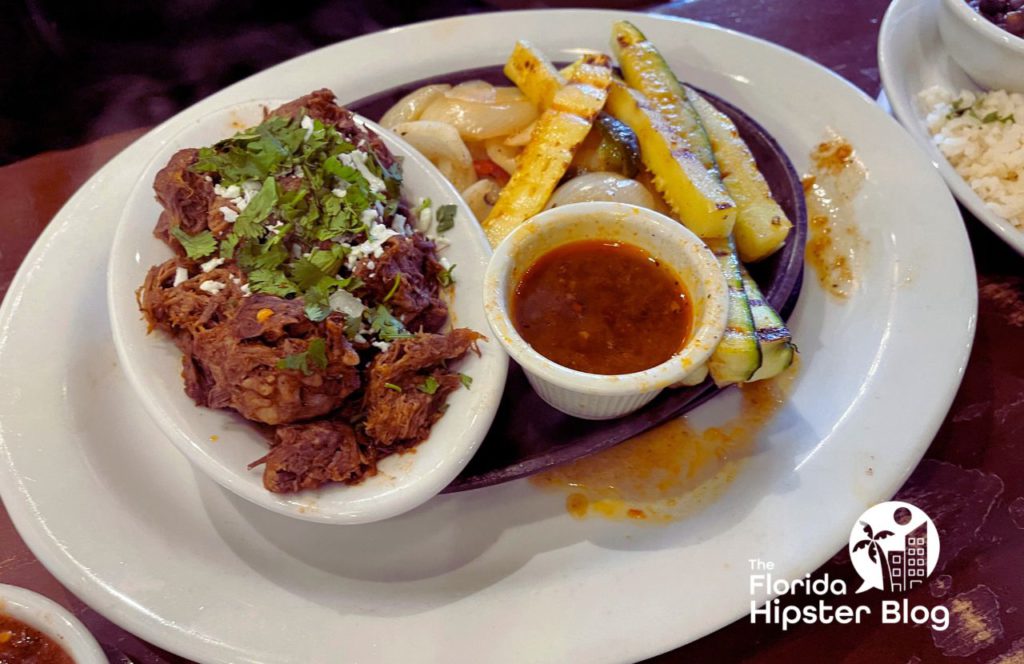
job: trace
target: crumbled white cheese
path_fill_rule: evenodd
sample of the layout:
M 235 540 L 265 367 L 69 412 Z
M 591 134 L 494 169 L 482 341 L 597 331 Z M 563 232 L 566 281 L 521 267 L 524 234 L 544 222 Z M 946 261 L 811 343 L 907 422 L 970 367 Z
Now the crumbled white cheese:
M 372 278 L 371 279 L 376 277 L 376 273 L 374 272 L 372 272 L 368 274 L 368 278 Z
M 248 283 L 245 283 L 240 286 L 240 290 L 244 298 L 245 297 L 250 297 L 251 293 L 250 287 Z
M 262 183 L 255 180 L 249 180 L 242 183 L 241 188 L 241 195 L 232 198 L 231 202 L 239 211 L 243 211 L 251 201 L 262 188 Z
M 180 266 L 176 268 L 174 281 L 173 282 L 173 287 L 176 287 L 188 280 L 189 276 L 187 268 Z
M 375 341 L 370 344 L 382 351 L 387 351 L 390 347 L 390 342 L 382 341 Z
M 239 197 L 242 193 L 240 187 L 237 185 L 232 185 L 226 188 L 218 184 L 214 185 L 214 194 L 216 195 L 225 198 L 231 199 Z
M 370 260 L 372 261 L 367 261 L 365 265 L 366 268 L 371 270 L 375 269 L 376 265 L 375 261 Z
M 208 280 L 201 283 L 199 287 L 202 291 L 206 292 L 212 295 L 217 295 L 228 285 L 216 280 Z
M 429 235 L 433 222 L 433 213 L 431 208 L 426 207 L 419 210 L 416 225 L 416 229 L 422 233 Z
M 383 253 L 383 243 L 389 238 L 398 235 L 395 231 L 382 224 L 376 223 L 372 223 L 367 232 L 367 237 L 365 241 L 352 247 L 350 252 L 347 257 L 347 264 L 350 269 L 354 269 L 357 263 L 364 258 L 369 257 L 379 258 Z
M 347 186 L 339 186 L 332 189 L 331 192 L 333 195 L 339 198 L 345 198 L 347 191 Z
M 450 270 L 452 266 L 450 262 L 447 257 L 441 256 L 439 258 L 439 262 L 446 270 Z
M 284 226 L 284 222 L 278 219 L 275 223 L 267 227 L 268 231 L 277 236 L 280 232 L 280 228 Z
M 407 234 L 406 222 L 407 220 L 405 216 L 401 214 L 395 214 L 392 220 L 392 229 L 398 233 L 403 235 Z
M 225 263 L 225 259 L 220 257 L 215 257 L 201 264 L 201 269 L 203 273 L 208 273 Z
M 366 209 L 361 213 L 360 217 L 360 221 L 365 224 L 370 224 L 378 220 L 380 216 L 376 210 L 372 209 Z
M 307 141 L 310 137 L 314 130 L 314 122 L 312 118 L 305 114 L 300 122 L 300 127 L 306 130 L 306 132 L 303 138 L 303 141 Z
M 238 216 L 238 212 L 231 208 L 226 206 L 223 206 L 218 209 L 222 214 L 225 222 L 229 223 L 233 223 L 237 220 Z
M 372 173 L 365 164 L 369 155 L 365 152 L 356 150 L 351 152 L 339 154 L 338 158 L 341 163 L 357 170 L 364 178 L 373 192 L 385 192 L 386 186 L 383 180 Z
M 344 289 L 339 289 L 330 295 L 328 300 L 331 310 L 341 313 L 351 318 L 357 318 L 361 316 L 366 307 L 360 299 Z

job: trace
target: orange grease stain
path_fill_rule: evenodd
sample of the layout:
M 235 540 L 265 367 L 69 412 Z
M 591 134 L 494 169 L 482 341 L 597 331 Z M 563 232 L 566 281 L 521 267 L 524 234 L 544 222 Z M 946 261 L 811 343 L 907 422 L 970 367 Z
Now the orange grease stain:
M 530 479 L 538 487 L 566 492 L 566 511 L 578 519 L 594 516 L 610 519 L 665 523 L 687 516 L 720 494 L 736 476 L 743 459 L 751 454 L 760 433 L 782 407 L 797 372 L 798 359 L 791 368 L 774 379 L 739 386 L 742 398 L 739 412 L 722 424 L 698 431 L 685 416 L 667 422 L 603 452 L 551 469 Z
M 856 289 L 859 263 L 865 242 L 859 232 L 854 215 L 853 202 L 866 178 L 866 170 L 856 158 L 854 148 L 844 139 L 834 137 L 819 144 L 811 154 L 812 172 L 802 179 L 808 212 L 809 232 L 805 255 L 807 263 L 813 267 L 819 283 L 825 291 L 840 299 L 847 299 Z

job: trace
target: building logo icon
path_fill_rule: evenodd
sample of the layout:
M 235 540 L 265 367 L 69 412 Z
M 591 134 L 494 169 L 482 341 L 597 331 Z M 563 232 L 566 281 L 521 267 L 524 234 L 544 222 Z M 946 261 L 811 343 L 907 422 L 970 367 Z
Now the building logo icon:
M 891 501 L 873 506 L 861 515 L 851 530 L 849 545 L 850 558 L 863 582 L 856 592 L 861 593 L 873 587 L 884 591 L 903 592 L 922 584 L 935 568 L 939 556 L 940 544 L 937 529 L 927 514 L 915 506 L 905 502 Z

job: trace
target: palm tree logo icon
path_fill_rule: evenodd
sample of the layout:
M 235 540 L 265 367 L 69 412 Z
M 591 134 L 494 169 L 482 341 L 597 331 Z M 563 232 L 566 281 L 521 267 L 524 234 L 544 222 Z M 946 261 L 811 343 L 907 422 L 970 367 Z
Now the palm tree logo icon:
M 936 567 L 939 551 L 939 536 L 934 524 L 928 515 L 914 505 L 898 501 L 890 501 L 876 505 L 865 512 L 857 521 L 851 531 L 849 550 L 851 561 L 864 581 L 857 593 L 873 588 L 889 592 L 903 592 L 923 583 Z
M 858 521 L 867 537 L 857 542 L 853 547 L 852 551 L 856 552 L 862 549 L 866 548 L 871 562 L 880 564 L 882 569 L 883 586 L 883 590 L 891 590 L 891 570 L 888 564 L 886 555 L 879 542 L 885 538 L 893 536 L 893 532 L 888 530 L 881 530 L 877 534 L 873 533 L 871 526 L 863 521 Z

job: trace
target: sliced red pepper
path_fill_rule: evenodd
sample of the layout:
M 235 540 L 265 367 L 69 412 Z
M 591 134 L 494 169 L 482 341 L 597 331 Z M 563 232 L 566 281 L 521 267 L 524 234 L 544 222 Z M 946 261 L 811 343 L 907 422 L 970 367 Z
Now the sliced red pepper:
M 489 159 L 482 159 L 473 161 L 473 165 L 478 178 L 489 177 L 497 181 L 499 185 L 503 186 L 509 182 L 510 175 L 495 162 Z

